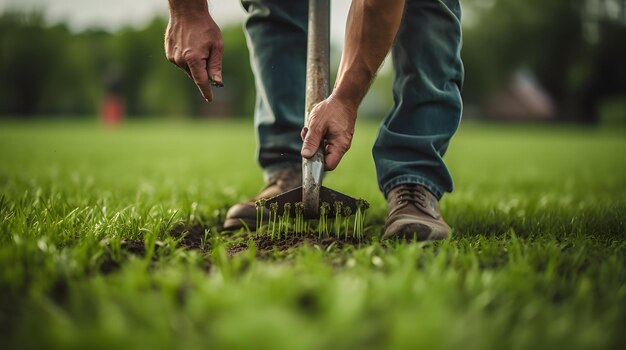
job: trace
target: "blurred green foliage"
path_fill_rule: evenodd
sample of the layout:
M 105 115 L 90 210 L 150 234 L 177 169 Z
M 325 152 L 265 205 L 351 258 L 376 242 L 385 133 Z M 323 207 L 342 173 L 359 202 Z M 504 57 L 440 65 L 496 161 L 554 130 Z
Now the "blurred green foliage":
M 92 47 L 99 47 L 100 37 L 87 34 L 72 36 L 64 25 L 44 26 L 42 16 L 35 14 L 28 15 L 12 13 L 6 13 L 0 19 L 0 43 L 1 47 L 0 64 L 0 75 L 2 79 L 0 85 L 0 109 L 1 113 L 20 114 L 51 113 L 72 110 L 78 112 L 89 112 L 98 92 L 94 77 L 97 73 L 97 63 L 90 60 L 98 55 L 83 46 L 87 43 Z M 84 41 L 85 36 L 93 36 L 93 41 Z M 91 59 L 84 59 L 88 54 Z
M 127 113 L 132 116 L 156 116 L 216 115 L 251 116 L 254 104 L 255 92 L 244 33 L 240 25 L 222 28 L 225 44 L 223 74 L 226 87 L 216 91 L 216 102 L 209 105 L 202 100 L 194 84 L 179 70 L 166 61 L 163 51 L 163 34 L 167 20 L 158 17 L 143 28 L 126 27 L 114 32 L 93 29 L 74 33 L 64 24 L 47 24 L 41 14 L 8 12 L 0 16 L 0 115 L 92 115 L 96 113 L 104 96 L 112 92 L 120 95 L 126 103 Z M 539 83 L 555 100 L 560 118 L 594 122 L 604 113 L 612 119 L 626 119 L 626 71 L 626 46 L 622 43 L 626 34 L 626 2 L 619 0 L 489 0 L 464 0 L 464 45 L 462 54 L 466 67 L 466 79 L 463 91 L 466 104 L 480 108 L 490 96 L 506 85 L 515 71 L 522 69 L 533 72 Z M 363 114 L 381 117 L 391 104 L 390 70 L 382 70 L 363 106 Z M 340 48 L 333 47 L 334 62 L 338 59 Z
M 144 28 L 139 29 L 128 27 L 113 33 L 96 29 L 74 33 L 65 24 L 47 25 L 41 14 L 8 12 L 0 16 L 0 97 L 0 115 L 92 115 L 97 113 L 100 102 L 107 92 L 119 94 L 125 100 L 127 113 L 134 116 L 151 115 L 194 115 L 205 114 L 206 104 L 197 92 L 195 85 L 185 75 L 166 60 L 163 51 L 163 35 L 167 22 L 162 18 L 156 18 Z M 227 114 L 242 115 L 252 110 L 254 102 L 254 84 L 248 61 L 248 55 L 244 35 L 240 26 L 221 28 L 228 45 L 224 53 L 224 79 L 228 85 L 225 91 L 215 92 L 229 107 Z

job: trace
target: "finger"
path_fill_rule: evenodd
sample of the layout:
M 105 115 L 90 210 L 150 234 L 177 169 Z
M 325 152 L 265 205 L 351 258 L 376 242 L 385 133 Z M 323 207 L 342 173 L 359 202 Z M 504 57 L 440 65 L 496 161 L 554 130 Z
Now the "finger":
M 330 172 L 336 168 L 347 151 L 347 149 L 331 144 L 326 145 L 325 164 L 325 169 Z
M 301 135 L 301 140 L 304 141 L 307 133 L 308 133 L 308 129 L 307 127 L 303 127 L 303 129 L 301 131 L 300 137 Z
M 188 66 L 192 78 L 198 87 L 201 93 L 205 99 L 209 102 L 213 101 L 213 96 L 211 88 L 211 85 L 206 67 L 206 61 L 201 59 L 191 61 Z
M 178 56 L 173 59 L 173 63 L 180 69 L 184 71 L 189 77 L 193 79 L 190 72 L 187 62 L 184 57 L 180 56 Z
M 311 158 L 316 152 L 320 145 L 323 133 L 323 131 L 319 128 L 309 127 L 303 141 L 303 147 L 302 145 L 301 155 L 306 158 Z
M 219 87 L 223 86 L 222 73 L 222 63 L 223 47 L 223 43 L 220 39 L 212 46 L 208 63 L 208 73 L 209 77 L 214 84 L 214 85 Z

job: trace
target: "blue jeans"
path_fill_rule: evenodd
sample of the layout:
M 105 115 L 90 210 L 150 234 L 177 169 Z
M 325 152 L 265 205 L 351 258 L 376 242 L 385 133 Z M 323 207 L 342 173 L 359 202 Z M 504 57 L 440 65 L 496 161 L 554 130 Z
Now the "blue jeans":
M 458 128 L 462 112 L 461 87 L 464 73 L 460 56 L 461 38 L 461 12 L 458 0 L 407 0 L 404 16 L 392 49 L 394 71 L 393 90 L 394 106 L 382 123 L 372 152 L 376 168 L 379 187 L 385 196 L 394 187 L 405 182 L 424 185 L 438 198 L 453 189 L 452 178 L 442 158 L 451 138 Z M 289 163 L 300 163 L 300 131 L 303 125 L 304 111 L 308 0 L 241 0 L 248 14 L 245 26 L 257 93 L 255 120 L 258 142 L 258 161 L 267 174 Z

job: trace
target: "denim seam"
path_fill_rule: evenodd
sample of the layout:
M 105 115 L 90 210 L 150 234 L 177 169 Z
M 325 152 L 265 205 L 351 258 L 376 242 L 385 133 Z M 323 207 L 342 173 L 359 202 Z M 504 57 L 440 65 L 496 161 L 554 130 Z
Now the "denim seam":
M 398 185 L 407 183 L 421 185 L 427 188 L 437 199 L 441 199 L 443 195 L 443 191 L 439 190 L 438 186 L 437 186 L 432 182 L 422 177 L 413 175 L 401 175 L 391 179 L 381 186 L 382 191 L 386 199 L 391 190 Z

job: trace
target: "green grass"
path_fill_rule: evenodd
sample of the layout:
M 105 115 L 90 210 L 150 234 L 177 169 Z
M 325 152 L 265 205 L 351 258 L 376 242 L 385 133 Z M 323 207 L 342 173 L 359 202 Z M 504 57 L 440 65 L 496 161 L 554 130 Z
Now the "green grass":
M 379 242 L 386 208 L 376 184 L 370 151 L 377 125 L 359 124 L 353 147 L 338 170 L 326 178 L 325 185 L 371 202 L 365 224 L 365 235 L 372 238 L 362 245 L 301 246 L 292 249 L 261 252 L 254 244 L 232 256 L 231 246 L 246 243 L 239 233 L 219 233 L 216 224 L 230 204 L 253 195 L 263 183 L 254 161 L 255 143 L 251 124 L 225 122 L 170 124 L 135 123 L 114 131 L 80 123 L 4 123 L 0 126 L 0 344 L 14 348 L 140 348 L 153 349 L 225 347 L 267 349 L 348 348 L 499 349 L 571 348 L 577 349 L 622 348 L 626 345 L 626 246 L 624 220 L 626 209 L 626 133 L 622 130 L 583 129 L 574 127 L 464 124 L 446 158 L 455 177 L 457 190 L 442 201 L 442 213 L 455 230 L 451 240 L 431 245 Z M 207 228 L 198 249 L 186 249 L 172 229 L 179 226 Z

